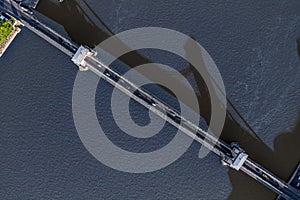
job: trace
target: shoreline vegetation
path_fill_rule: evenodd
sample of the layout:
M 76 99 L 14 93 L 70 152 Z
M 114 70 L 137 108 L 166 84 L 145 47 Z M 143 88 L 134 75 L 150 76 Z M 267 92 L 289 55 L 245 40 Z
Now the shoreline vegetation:
M 0 15 L 0 57 L 1 57 L 14 39 L 21 29 L 19 28 L 20 24 L 17 20 L 5 13 L 1 12 Z
M 0 42 L 2 45 L 2 42 L 6 40 L 9 35 L 10 35 L 13 30 L 13 28 L 12 24 L 8 21 L 4 20 L 0 20 Z

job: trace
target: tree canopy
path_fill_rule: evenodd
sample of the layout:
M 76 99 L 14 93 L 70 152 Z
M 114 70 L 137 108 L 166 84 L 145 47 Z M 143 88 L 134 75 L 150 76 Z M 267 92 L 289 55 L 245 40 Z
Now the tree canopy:
M 0 21 L 0 44 L 7 39 L 7 38 L 13 30 L 13 28 L 9 21 L 1 20 Z

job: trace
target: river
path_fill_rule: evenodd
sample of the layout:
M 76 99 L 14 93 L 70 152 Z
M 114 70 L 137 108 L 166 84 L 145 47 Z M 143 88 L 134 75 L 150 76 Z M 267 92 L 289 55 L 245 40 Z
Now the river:
M 276 196 L 270 191 L 241 173 L 229 170 L 221 165 L 218 157 L 211 154 L 202 160 L 198 158 L 199 144 L 193 143 L 186 153 L 178 160 L 169 166 L 158 171 L 144 174 L 133 174 L 116 171 L 98 162 L 84 147 L 77 134 L 72 115 L 72 92 L 77 69 L 66 56 L 25 28 L 21 32 L 1 59 L 0 76 L 0 101 L 1 135 L 0 194 L 5 199 L 213 199 L 271 199 Z M 216 63 L 222 75 L 228 96 L 255 131 L 263 142 L 256 139 L 233 120 L 227 119 L 222 137 L 227 142 L 238 141 L 253 159 L 281 177 L 287 180 L 299 160 L 300 126 L 299 112 L 300 108 L 300 65 L 297 50 L 297 41 L 300 36 L 300 1 L 235 2 L 231 1 L 189 1 L 183 2 L 178 0 L 166 1 L 105 1 L 85 0 L 101 20 L 102 20 L 116 33 L 133 28 L 151 26 L 170 28 L 194 37 L 209 53 Z M 79 44 L 85 44 L 94 47 L 107 37 L 103 27 L 90 23 L 88 19 L 78 7 L 84 5 L 73 1 L 66 1 L 60 5 L 49 0 L 41 0 L 37 8 L 39 12 L 46 15 L 62 26 L 48 22 L 52 26 Z M 121 135 L 112 119 L 109 109 L 112 87 L 101 80 L 97 95 L 97 112 L 100 123 L 106 127 L 107 132 Z M 149 51 L 143 53 L 155 61 L 165 62 L 175 67 L 183 63 L 161 52 Z M 136 120 L 147 118 L 143 109 L 137 105 L 132 105 L 131 110 L 136 116 Z M 158 139 L 144 144 L 150 149 L 165 144 Z M 175 129 L 166 125 L 162 137 L 173 136 Z M 131 151 L 139 151 L 140 145 L 132 147 Z M 134 142 L 128 137 L 128 145 Z M 204 109 L 204 118 L 209 112 Z M 124 140 L 120 143 L 127 144 Z

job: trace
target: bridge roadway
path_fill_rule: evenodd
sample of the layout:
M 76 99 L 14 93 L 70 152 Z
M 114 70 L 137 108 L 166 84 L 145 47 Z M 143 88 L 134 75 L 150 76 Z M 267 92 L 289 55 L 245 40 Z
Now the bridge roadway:
M 89 55 L 84 59 L 88 68 L 95 73 L 103 78 L 129 96 L 176 127 L 195 140 L 209 148 L 216 154 L 222 158 L 225 162 L 236 157 L 236 152 L 233 151 L 233 147 L 209 134 L 177 113 L 161 102 L 153 97 L 143 90 L 137 87 L 131 82 L 125 79 L 107 66 L 102 63 L 98 58 Z M 26 27 L 66 54 L 71 57 L 75 54 L 78 48 L 77 45 L 61 36 L 56 32 L 40 22 L 32 16 L 30 10 L 23 8 L 13 1 L 9 0 L 0 0 L 0 10 L 1 10 L 11 15 L 22 22 Z M 247 158 L 239 169 L 263 184 L 286 199 L 300 199 L 299 190 L 295 189 L 279 178 L 249 158 Z M 178 123 L 182 122 L 181 125 Z
M 211 148 L 213 152 L 222 157 L 225 156 L 226 152 L 230 155 L 231 150 L 230 146 L 225 143 L 221 142 L 214 137 L 206 133 L 206 132 L 183 117 L 158 100 L 151 96 L 143 90 L 139 88 L 134 84 L 121 76 L 117 73 L 106 66 L 94 56 L 89 56 L 84 59 L 88 68 L 95 73 L 126 94 L 153 112 L 173 125 L 200 143 L 204 145 L 209 148 Z M 200 137 L 195 137 L 195 132 Z M 179 125 L 180 120 L 183 124 Z M 203 140 L 207 138 L 208 141 Z
M 30 8 L 23 7 L 14 1 L 10 0 L 0 0 L 0 10 L 1 10 L 9 14 L 17 19 L 23 24 L 30 30 L 60 50 L 67 55 L 71 57 L 75 54 L 78 48 L 78 45 L 63 37 L 53 30 L 36 19 L 32 14 Z

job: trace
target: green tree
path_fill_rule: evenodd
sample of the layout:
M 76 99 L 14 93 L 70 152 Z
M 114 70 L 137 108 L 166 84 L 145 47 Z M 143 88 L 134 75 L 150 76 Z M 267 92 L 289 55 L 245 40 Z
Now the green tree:
M 10 35 L 13 30 L 13 28 L 9 21 L 1 20 L 0 21 L 0 44 L 2 44 L 2 42 L 6 40 L 9 35 Z

